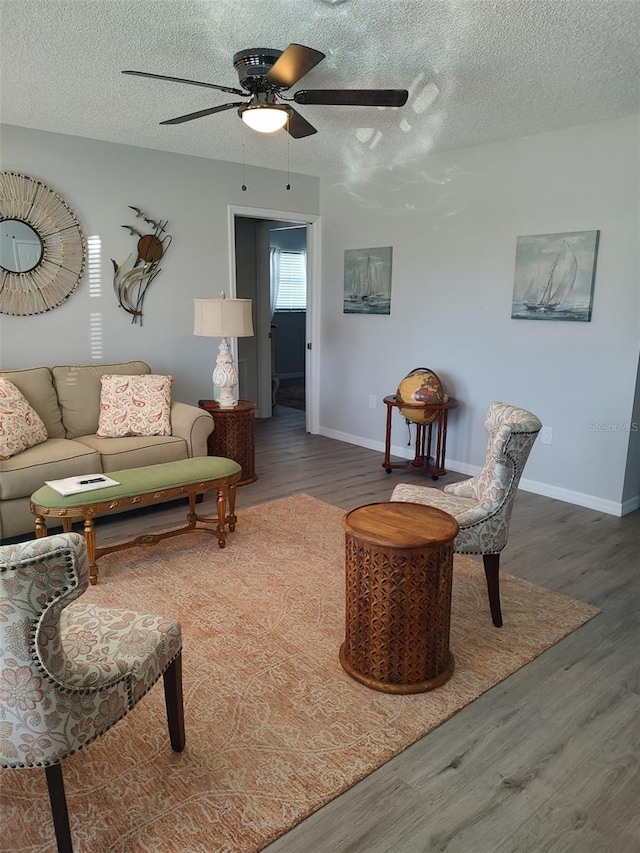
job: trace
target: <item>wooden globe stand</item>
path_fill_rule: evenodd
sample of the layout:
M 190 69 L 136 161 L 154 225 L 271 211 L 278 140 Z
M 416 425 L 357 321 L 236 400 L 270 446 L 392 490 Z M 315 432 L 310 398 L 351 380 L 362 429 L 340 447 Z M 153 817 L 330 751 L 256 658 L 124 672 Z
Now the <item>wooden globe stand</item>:
M 385 454 L 382 466 L 389 474 L 395 469 L 416 471 L 430 476 L 434 480 L 447 473 L 444 466 L 445 462 L 448 412 L 459 404 L 457 400 L 450 397 L 438 404 L 420 403 L 407 403 L 394 394 L 383 398 L 387 409 L 385 445 Z M 410 409 L 426 413 L 425 423 L 416 422 L 415 453 L 413 460 L 391 464 L 391 445 L 392 413 L 394 408 L 405 410 Z M 434 425 L 436 429 L 435 453 L 432 457 L 432 442 Z M 435 416 L 428 422 L 431 414 Z

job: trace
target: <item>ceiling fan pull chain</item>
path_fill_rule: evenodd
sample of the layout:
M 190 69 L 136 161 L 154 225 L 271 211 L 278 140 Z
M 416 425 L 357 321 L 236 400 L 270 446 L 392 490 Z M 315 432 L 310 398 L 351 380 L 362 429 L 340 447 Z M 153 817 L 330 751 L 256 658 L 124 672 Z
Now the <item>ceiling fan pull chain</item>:
M 243 192 L 247 192 L 247 187 L 245 181 L 245 143 L 244 126 L 244 122 L 241 129 L 241 136 L 242 158 L 242 186 L 241 188 Z
M 288 192 L 291 188 L 290 183 L 290 133 L 290 114 L 288 114 L 287 121 L 287 135 L 286 139 L 287 145 L 287 180 L 286 189 Z

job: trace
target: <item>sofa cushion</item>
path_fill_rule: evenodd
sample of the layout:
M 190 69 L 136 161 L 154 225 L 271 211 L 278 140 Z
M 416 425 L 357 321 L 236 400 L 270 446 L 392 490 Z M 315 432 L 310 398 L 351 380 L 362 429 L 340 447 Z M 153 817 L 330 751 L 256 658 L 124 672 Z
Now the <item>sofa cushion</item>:
M 100 454 L 100 463 L 103 473 L 160 463 L 181 460 L 189 457 L 188 446 L 184 439 L 177 436 L 133 436 L 118 438 L 101 438 L 96 435 L 87 435 L 77 439 Z
M 48 480 L 60 479 L 76 475 L 95 473 L 101 470 L 100 456 L 95 450 L 79 442 L 56 438 L 47 440 L 39 445 L 29 448 L 18 455 L 0 462 L 0 501 L 28 497 Z
M 173 377 L 149 374 L 136 376 L 102 375 L 101 380 L 100 408 L 97 435 L 102 438 L 114 438 L 128 436 L 171 436 L 171 386 Z
M 46 427 L 40 417 L 17 387 L 5 378 L 0 376 L 0 460 L 6 460 L 20 453 L 29 448 L 46 441 L 47 437 Z
M 133 361 L 120 363 L 77 366 L 55 366 L 51 369 L 62 415 L 62 422 L 66 431 L 66 437 L 72 439 L 96 433 L 98 424 L 101 386 L 100 377 L 105 374 L 132 375 L 152 373 L 150 366 L 142 361 Z
M 35 367 L 26 369 L 0 371 L 0 375 L 17 387 L 40 417 L 44 423 L 49 438 L 65 438 L 66 434 L 62 422 L 60 409 L 51 371 L 48 367 Z

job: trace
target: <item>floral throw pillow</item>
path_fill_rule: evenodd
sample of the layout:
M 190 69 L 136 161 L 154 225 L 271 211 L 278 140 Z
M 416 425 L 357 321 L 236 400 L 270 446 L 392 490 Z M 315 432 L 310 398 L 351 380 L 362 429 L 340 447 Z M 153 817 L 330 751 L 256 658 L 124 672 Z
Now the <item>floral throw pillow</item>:
M 171 422 L 170 418 L 172 377 L 152 374 L 138 375 L 112 375 L 108 374 L 101 377 L 100 409 L 97 436 L 102 437 L 111 437 L 165 435 L 171 435 Z
M 46 441 L 48 437 L 46 428 L 41 418 L 16 386 L 4 378 L 0 378 L 0 460 L 5 460 L 20 453 L 26 449 Z

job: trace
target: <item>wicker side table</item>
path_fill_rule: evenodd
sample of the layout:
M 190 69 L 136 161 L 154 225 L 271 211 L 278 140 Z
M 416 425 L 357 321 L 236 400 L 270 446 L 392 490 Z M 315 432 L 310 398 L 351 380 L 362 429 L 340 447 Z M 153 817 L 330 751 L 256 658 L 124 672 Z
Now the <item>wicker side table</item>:
M 240 399 L 234 408 L 220 408 L 214 400 L 199 400 L 198 405 L 207 411 L 213 416 L 215 428 L 208 440 L 208 456 L 219 456 L 231 459 L 239 463 L 242 469 L 241 480 L 236 484 L 240 486 L 254 482 L 257 478 L 255 467 L 255 411 L 258 405 L 254 402 Z
M 358 507 L 345 515 L 342 523 L 346 533 L 346 624 L 345 640 L 340 649 L 340 662 L 349 675 L 368 687 L 386 692 L 400 694 L 424 692 L 440 686 L 450 678 L 454 670 L 454 659 L 449 647 L 453 558 L 453 540 L 458 532 L 458 524 L 452 516 L 436 508 L 411 503 L 387 502 Z

